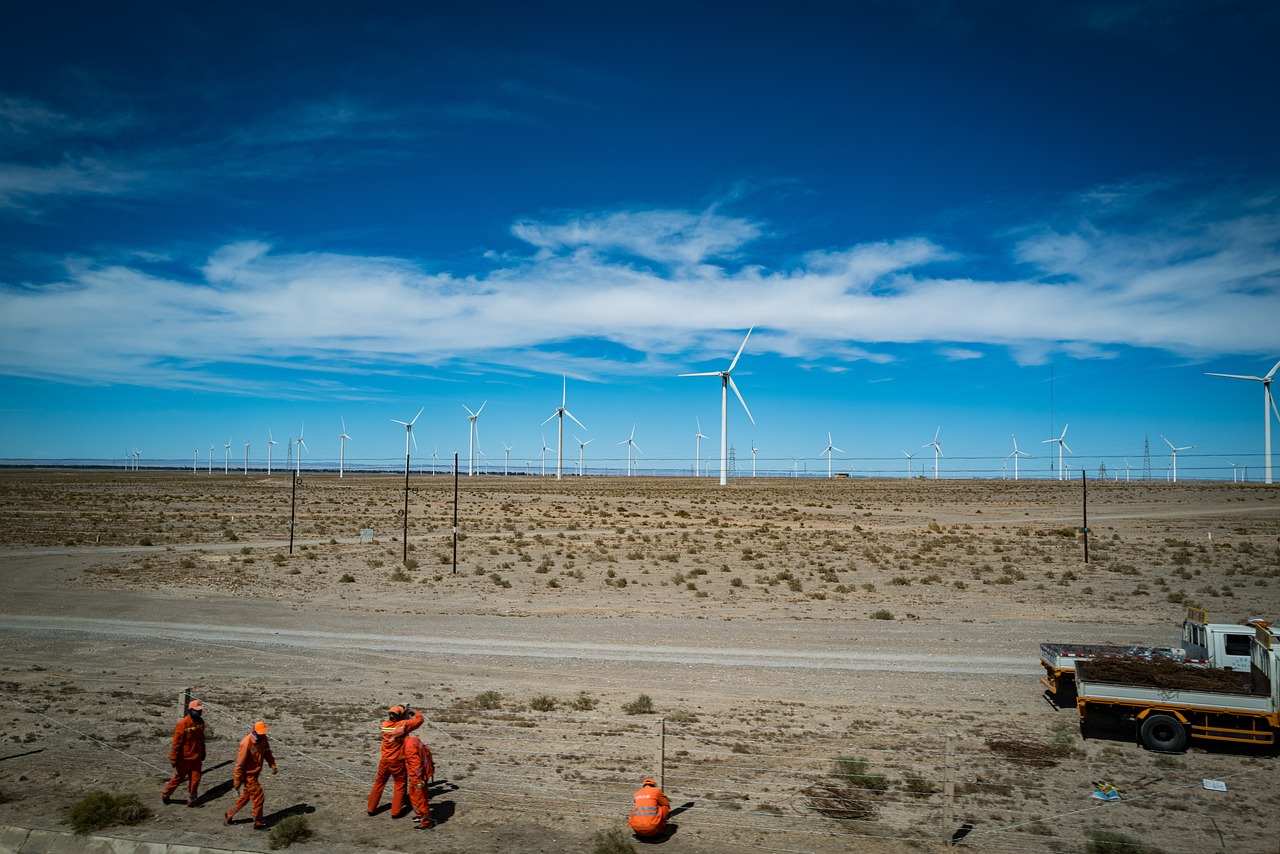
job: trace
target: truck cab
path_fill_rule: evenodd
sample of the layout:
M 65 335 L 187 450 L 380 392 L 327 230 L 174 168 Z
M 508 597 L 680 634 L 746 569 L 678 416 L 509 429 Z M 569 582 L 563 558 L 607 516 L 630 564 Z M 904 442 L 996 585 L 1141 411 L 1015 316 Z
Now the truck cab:
M 1255 632 L 1255 623 L 1235 624 L 1208 624 L 1206 611 L 1196 608 L 1190 608 L 1183 626 L 1182 646 L 1186 649 L 1188 659 L 1206 661 L 1210 667 L 1230 671 L 1249 671 L 1251 647 Z

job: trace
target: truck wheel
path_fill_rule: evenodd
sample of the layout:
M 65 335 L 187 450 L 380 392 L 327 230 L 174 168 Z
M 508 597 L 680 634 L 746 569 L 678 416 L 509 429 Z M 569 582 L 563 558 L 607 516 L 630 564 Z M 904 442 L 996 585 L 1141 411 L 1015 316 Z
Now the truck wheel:
M 1182 752 L 1187 745 L 1187 733 L 1185 727 L 1175 718 L 1168 715 L 1156 714 L 1148 717 L 1142 722 L 1139 732 L 1142 743 L 1150 750 L 1173 753 Z

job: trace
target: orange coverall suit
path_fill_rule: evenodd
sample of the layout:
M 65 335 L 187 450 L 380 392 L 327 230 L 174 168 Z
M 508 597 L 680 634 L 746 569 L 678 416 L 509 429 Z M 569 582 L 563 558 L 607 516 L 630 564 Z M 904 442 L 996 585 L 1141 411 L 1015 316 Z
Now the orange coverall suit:
M 416 735 L 408 735 L 404 740 L 404 750 L 408 781 L 408 794 L 417 819 L 420 823 L 430 822 L 429 801 L 429 783 L 434 774 L 433 758 L 430 750 Z
M 645 785 L 634 794 L 634 806 L 628 822 L 636 836 L 647 837 L 659 834 L 666 828 L 666 822 L 670 809 L 668 797 L 655 785 Z
M 252 800 L 252 809 L 255 825 L 261 824 L 265 797 L 259 781 L 264 762 L 274 771 L 276 766 L 267 735 L 251 733 L 241 740 L 233 774 L 233 786 L 238 787 L 243 786 L 242 792 L 227 815 L 228 822 L 246 803 Z
M 174 777 L 164 786 L 161 797 L 168 799 L 184 780 L 188 780 L 188 804 L 193 805 L 197 798 L 198 788 L 202 773 L 202 764 L 206 754 L 204 724 L 198 717 L 187 714 L 176 724 L 169 754 L 169 760 L 175 771 Z
M 424 719 L 420 711 L 414 709 L 414 717 L 400 721 L 384 720 L 381 725 L 381 756 L 375 780 L 367 803 L 367 812 L 372 815 L 376 810 L 388 779 L 394 780 L 391 816 L 399 816 L 405 808 L 407 796 L 407 774 L 404 744 L 406 736 L 422 724 Z

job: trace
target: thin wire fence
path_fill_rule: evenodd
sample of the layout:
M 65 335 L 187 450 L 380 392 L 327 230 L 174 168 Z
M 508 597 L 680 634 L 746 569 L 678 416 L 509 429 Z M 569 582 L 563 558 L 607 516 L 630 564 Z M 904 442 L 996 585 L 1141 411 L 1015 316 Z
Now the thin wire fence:
M 445 791 L 457 810 L 513 815 L 546 810 L 529 804 L 528 791 L 572 805 L 578 817 L 610 827 L 624 820 L 634 791 L 644 776 L 657 776 L 672 800 L 679 832 L 698 839 L 774 852 L 836 851 L 860 844 L 891 850 L 948 842 L 955 836 L 965 848 L 1006 852 L 1083 851 L 1091 833 L 1110 831 L 1130 841 L 1174 854 L 1232 850 L 1274 850 L 1278 823 L 1201 784 L 1209 777 L 1240 793 L 1275 792 L 1278 779 L 1275 757 L 1251 753 L 1190 753 L 1180 757 L 1155 756 L 1124 740 L 1082 743 L 1060 735 L 1045 744 L 1015 735 L 1000 741 L 972 733 L 893 733 L 810 726 L 768 726 L 634 715 L 620 718 L 564 707 L 540 713 L 524 707 L 487 710 L 456 706 L 423 709 L 428 723 L 418 732 L 432 747 L 437 763 L 437 798 Z M 39 750 L 12 756 L 38 768 L 64 769 L 69 765 L 106 777 L 166 773 L 167 727 L 155 704 L 168 692 L 112 692 L 111 706 L 130 710 L 124 718 L 151 724 L 110 738 L 88 734 L 78 718 L 59 717 L 50 701 L 6 685 L 0 696 L 16 732 L 24 725 L 69 732 L 77 737 L 40 739 Z M 362 800 L 372 782 L 377 760 L 377 729 L 368 704 L 323 701 L 273 720 L 271 738 L 277 758 L 301 770 L 316 790 Z M 207 717 L 220 733 L 246 732 L 258 715 L 240 700 L 200 695 Z M 1103 803 L 1089 796 L 1100 779 L 1116 784 L 1121 800 Z M 354 750 L 349 733 L 367 733 Z M 327 726 L 348 735 L 336 741 Z M 207 768 L 221 762 L 211 751 Z

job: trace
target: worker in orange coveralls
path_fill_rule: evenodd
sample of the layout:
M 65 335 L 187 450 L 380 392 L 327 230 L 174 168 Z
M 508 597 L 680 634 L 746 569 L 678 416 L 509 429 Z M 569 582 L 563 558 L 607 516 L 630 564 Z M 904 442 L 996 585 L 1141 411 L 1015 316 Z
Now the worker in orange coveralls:
M 670 811 L 669 801 L 667 797 L 652 778 L 647 778 L 643 781 L 642 788 L 634 794 L 634 804 L 628 823 L 636 837 L 654 837 L 663 833 L 667 826 L 666 822 Z
M 266 829 L 263 819 L 265 796 L 258 780 L 264 764 L 269 766 L 273 775 L 278 772 L 267 735 L 268 728 L 264 721 L 259 721 L 254 724 L 252 732 L 241 740 L 233 774 L 233 785 L 239 797 L 225 816 L 227 824 L 232 824 L 234 816 L 244 805 L 252 800 L 253 829 Z
M 162 802 L 169 805 L 171 796 L 182 782 L 188 781 L 187 807 L 196 807 L 198 798 L 198 788 L 202 772 L 202 763 L 206 756 L 204 724 L 202 720 L 203 706 L 199 700 L 191 700 L 183 717 L 175 726 L 169 754 L 169 761 L 175 772 L 174 777 L 162 789 Z
M 392 807 L 391 813 L 393 818 L 399 818 L 406 808 L 407 792 L 407 772 L 405 760 L 405 737 L 423 723 L 424 719 L 420 711 L 411 711 L 404 705 L 395 705 L 388 710 L 388 719 L 381 723 L 381 755 L 377 773 L 367 804 L 367 814 L 371 816 L 375 814 L 388 779 L 394 779 Z
M 415 829 L 429 829 L 434 825 L 428 804 L 430 783 L 434 775 L 434 765 L 431 750 L 415 735 L 408 735 L 404 740 L 405 761 L 407 773 L 409 798 L 415 813 Z

